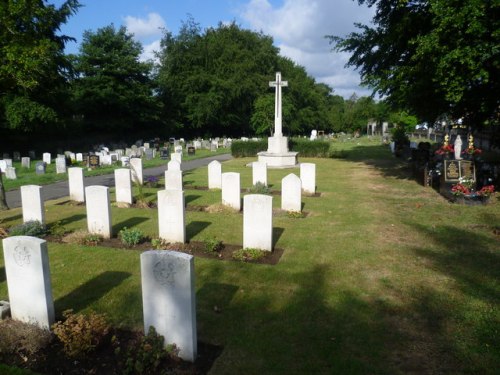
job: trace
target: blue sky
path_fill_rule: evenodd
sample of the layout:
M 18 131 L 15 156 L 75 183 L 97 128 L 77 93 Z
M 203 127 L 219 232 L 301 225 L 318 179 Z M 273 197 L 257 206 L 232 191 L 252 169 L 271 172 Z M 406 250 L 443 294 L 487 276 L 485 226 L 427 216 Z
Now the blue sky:
M 359 87 L 359 75 L 351 69 L 344 68 L 348 55 L 331 52 L 331 47 L 323 35 L 344 35 L 354 30 L 353 24 L 357 22 L 368 23 L 374 10 L 358 6 L 357 2 L 352 0 L 80 0 L 82 7 L 62 28 L 61 32 L 77 39 L 77 43 L 67 44 L 67 52 L 76 53 L 84 30 L 96 30 L 112 23 L 117 27 L 124 25 L 144 47 L 144 58 L 152 57 L 152 51 L 159 48 L 159 41 L 162 35 L 160 28 L 165 28 L 175 35 L 189 14 L 204 28 L 216 26 L 221 22 L 229 22 L 234 21 L 243 28 L 262 32 L 273 37 L 275 45 L 280 48 L 281 54 L 290 58 L 298 64 L 305 67 L 309 75 L 333 88 L 335 93 L 348 98 L 354 91 L 359 95 L 367 95 L 370 91 Z M 58 6 L 65 1 L 59 0 L 48 0 L 47 2 Z

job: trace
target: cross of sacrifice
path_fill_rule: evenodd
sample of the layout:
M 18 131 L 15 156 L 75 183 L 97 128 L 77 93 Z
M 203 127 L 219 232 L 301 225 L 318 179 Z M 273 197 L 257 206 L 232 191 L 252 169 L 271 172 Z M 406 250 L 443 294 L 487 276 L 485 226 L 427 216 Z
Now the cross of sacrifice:
M 289 82 L 281 80 L 281 72 L 276 72 L 276 81 L 270 81 L 269 84 L 270 87 L 275 87 L 275 121 L 274 119 L 275 129 L 274 136 L 282 137 L 282 111 L 281 88 L 283 87 L 287 87 Z

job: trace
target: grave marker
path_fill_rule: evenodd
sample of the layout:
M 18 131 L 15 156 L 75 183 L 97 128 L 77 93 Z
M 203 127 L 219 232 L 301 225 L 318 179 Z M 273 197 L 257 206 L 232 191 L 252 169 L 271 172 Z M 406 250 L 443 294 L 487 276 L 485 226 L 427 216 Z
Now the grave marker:
M 231 207 L 236 210 L 240 211 L 241 207 L 240 188 L 240 174 L 235 172 L 230 172 L 226 173 L 222 173 L 221 176 L 222 202 L 222 204 Z
M 184 192 L 181 190 L 160 190 L 158 193 L 158 211 L 159 233 L 160 238 L 168 242 L 179 242 L 184 243 L 186 239 L 185 230 L 185 207 Z
M 178 170 L 172 170 L 168 169 L 170 170 L 165 171 L 164 176 L 165 174 L 165 189 L 183 190 L 183 184 L 182 171 Z
M 43 158 L 42 156 L 43 163 L 44 161 L 47 165 L 51 164 L 51 154 L 49 153 L 43 153 Z
M 259 182 L 264 185 L 267 186 L 267 164 L 264 162 L 253 162 L 252 165 L 252 182 L 254 186 Z
M 57 158 L 56 159 L 56 173 L 59 174 L 66 173 L 66 158 L 64 157 L 59 157 Z
M 254 248 L 266 251 L 272 251 L 272 197 L 267 195 L 257 194 L 252 194 L 244 196 L 243 216 L 243 248 Z
M 20 187 L 21 195 L 23 218 L 23 222 L 31 221 L 35 220 L 45 224 L 44 205 L 42 190 L 42 187 L 37 185 L 26 185 Z
M 143 302 L 144 330 L 147 333 L 152 325 L 159 335 L 165 336 L 165 346 L 175 344 L 179 351 L 179 357 L 185 360 L 194 362 L 197 356 L 196 302 L 195 293 L 195 280 L 194 257 L 185 253 L 163 250 L 150 250 L 141 254 L 141 278 Z
M 316 165 L 313 163 L 300 163 L 300 177 L 302 184 L 302 188 L 304 192 L 311 194 L 315 194 L 316 188 Z
M 55 321 L 54 305 L 52 295 L 49 262 L 46 241 L 35 237 L 25 236 L 14 236 L 3 239 L 4 260 L 11 313 L 13 319 L 28 323 L 35 324 L 41 328 L 48 330 Z
M 86 203 L 87 221 L 88 229 L 89 233 L 101 235 L 105 238 L 111 238 L 112 234 L 112 228 L 111 213 L 109 195 L 109 187 L 93 185 L 85 188 Z
M 89 160 L 89 167 L 92 168 L 96 168 L 100 166 L 100 156 L 96 155 L 89 155 L 88 162 Z
M 14 167 L 9 167 L 9 165 L 6 169 L 5 174 L 6 179 L 15 180 L 17 179 L 16 170 L 16 168 Z
M 21 164 L 23 168 L 27 168 L 29 169 L 31 165 L 30 158 L 28 157 L 22 157 L 21 162 Z
M 216 160 L 214 160 L 208 164 L 208 185 L 209 189 L 221 189 L 222 173 L 222 168 L 221 163 Z
M 282 180 L 281 205 L 281 209 L 288 211 L 301 212 L 302 208 L 301 196 L 302 188 L 301 179 L 294 174 L 290 174 L 285 177 Z
M 41 161 L 42 162 L 37 162 L 35 166 L 35 170 L 37 175 L 40 175 L 45 174 L 46 170 L 46 166 L 45 162 Z
M 83 168 L 75 167 L 71 167 L 73 168 L 68 168 L 68 176 L 69 192 L 70 200 L 77 202 L 85 202 L 85 192 L 84 183 Z
M 174 170 L 181 171 L 181 165 L 178 161 L 174 160 L 172 160 L 167 163 L 167 170 Z
M 115 186 L 116 202 L 120 202 L 130 204 L 132 204 L 132 197 L 131 174 L 131 170 L 126 168 L 121 168 L 119 169 L 115 169 L 114 173 L 115 177 Z
M 172 152 L 170 156 L 171 160 L 172 161 L 177 161 L 178 163 L 182 163 L 182 153 L 178 153 L 174 152 L 173 154 Z
M 132 174 L 132 182 L 141 185 L 143 184 L 143 172 L 142 159 L 138 158 L 131 158 L 130 161 L 130 166 Z

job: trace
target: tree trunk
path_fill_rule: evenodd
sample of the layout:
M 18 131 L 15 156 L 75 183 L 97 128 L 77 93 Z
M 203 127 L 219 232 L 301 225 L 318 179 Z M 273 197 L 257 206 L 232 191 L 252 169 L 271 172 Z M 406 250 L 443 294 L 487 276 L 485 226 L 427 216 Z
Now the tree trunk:
M 2 173 L 0 171 L 0 211 L 4 210 L 8 210 L 9 208 L 7 204 L 5 190 L 3 183 L 2 177 Z

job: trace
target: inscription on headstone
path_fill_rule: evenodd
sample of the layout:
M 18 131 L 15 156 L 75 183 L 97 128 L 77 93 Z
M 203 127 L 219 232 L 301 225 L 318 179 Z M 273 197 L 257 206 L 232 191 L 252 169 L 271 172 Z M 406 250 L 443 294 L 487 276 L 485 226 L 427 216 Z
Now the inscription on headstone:
M 89 155 L 88 161 L 89 160 L 88 164 L 90 168 L 96 168 L 100 166 L 100 157 L 97 155 Z

